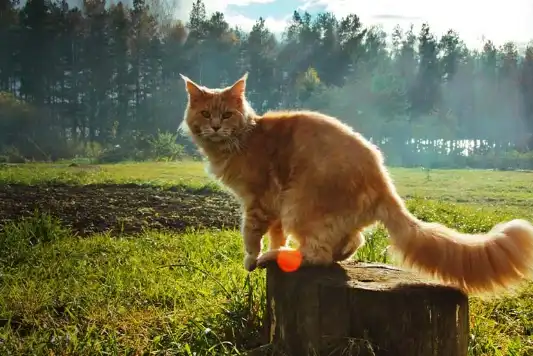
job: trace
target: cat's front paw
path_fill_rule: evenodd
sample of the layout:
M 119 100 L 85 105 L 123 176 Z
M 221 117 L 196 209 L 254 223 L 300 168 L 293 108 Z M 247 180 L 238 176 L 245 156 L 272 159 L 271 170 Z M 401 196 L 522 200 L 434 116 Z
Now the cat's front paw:
M 257 268 L 257 256 L 255 256 L 247 254 L 244 259 L 244 267 L 249 273 Z

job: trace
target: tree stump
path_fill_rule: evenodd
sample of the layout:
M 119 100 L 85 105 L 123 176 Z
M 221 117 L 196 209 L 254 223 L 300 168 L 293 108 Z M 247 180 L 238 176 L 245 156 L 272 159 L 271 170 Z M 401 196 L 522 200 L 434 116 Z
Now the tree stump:
M 458 289 L 424 281 L 414 273 L 383 264 L 364 264 L 346 262 L 328 267 L 303 267 L 296 272 L 288 273 L 281 271 L 275 262 L 267 265 L 267 301 L 266 324 L 270 346 L 269 354 L 302 356 L 309 355 L 441 356 L 467 356 L 469 330 L 468 297 Z

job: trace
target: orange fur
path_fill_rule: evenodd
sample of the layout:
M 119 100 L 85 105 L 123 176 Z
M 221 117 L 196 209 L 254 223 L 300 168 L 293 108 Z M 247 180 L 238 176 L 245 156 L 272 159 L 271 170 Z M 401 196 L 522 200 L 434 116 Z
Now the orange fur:
M 533 260 L 533 226 L 524 220 L 515 220 L 497 226 L 486 235 L 465 235 L 439 224 L 420 221 L 410 213 L 397 193 L 384 164 L 380 151 L 358 133 L 335 118 L 312 111 L 272 112 L 259 116 L 252 110 L 245 97 L 246 75 L 231 86 L 220 89 L 209 89 L 198 85 L 184 76 L 189 99 L 184 121 L 192 139 L 208 159 L 209 172 L 234 194 L 242 204 L 242 232 L 245 251 L 244 266 L 250 271 L 276 257 L 285 244 L 288 235 L 298 243 L 304 264 L 328 264 L 348 258 L 365 242 L 361 230 L 378 221 L 382 221 L 390 233 L 392 247 L 401 257 L 404 264 L 470 292 L 484 292 L 509 287 L 529 274 Z M 260 256 L 261 239 L 268 232 L 270 236 L 270 250 Z

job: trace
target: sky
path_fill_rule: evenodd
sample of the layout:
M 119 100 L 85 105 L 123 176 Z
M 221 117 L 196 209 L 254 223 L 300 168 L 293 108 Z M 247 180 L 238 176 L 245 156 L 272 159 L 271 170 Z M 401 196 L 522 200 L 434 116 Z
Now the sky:
M 295 9 L 306 10 L 312 14 L 324 11 L 331 12 L 340 18 L 352 13 L 358 14 L 365 26 L 381 25 L 386 32 L 390 34 L 394 26 L 398 24 L 407 29 L 412 22 L 417 32 L 423 22 L 429 23 L 433 33 L 439 36 L 451 28 L 457 31 L 469 47 L 481 48 L 484 39 L 490 39 L 498 46 L 508 41 L 513 41 L 522 46 L 533 40 L 533 0 L 493 0 L 489 1 L 475 0 L 435 0 L 431 1 L 417 0 L 204 0 L 208 13 L 222 11 L 230 24 L 236 24 L 249 31 L 259 16 L 263 16 L 268 27 L 275 33 L 282 32 Z M 182 19 L 187 19 L 193 0 L 177 0 L 177 16 Z

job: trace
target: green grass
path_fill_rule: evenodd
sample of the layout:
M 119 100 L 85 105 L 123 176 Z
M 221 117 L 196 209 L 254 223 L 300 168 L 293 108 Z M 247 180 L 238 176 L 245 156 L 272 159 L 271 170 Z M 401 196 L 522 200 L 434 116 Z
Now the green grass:
M 259 271 L 248 275 L 242 267 L 242 243 L 238 231 L 209 232 L 200 231 L 177 234 L 148 231 L 137 236 L 117 237 L 98 235 L 87 238 L 77 237 L 46 216 L 37 215 L 29 220 L 7 225 L 0 235 L 0 354 L 18 354 L 47 355 L 51 354 L 100 355 L 135 354 L 233 355 L 258 345 L 260 320 L 264 304 L 264 273 Z M 411 198 L 408 207 L 421 219 L 443 223 L 469 233 L 488 231 L 495 223 L 517 217 L 533 218 L 533 174 L 525 172 L 455 171 L 432 171 L 428 174 L 422 170 L 390 169 L 402 196 L 419 196 L 429 199 Z M 43 165 L 4 166 L 0 168 L 0 183 L 44 184 L 48 183 L 92 184 L 97 183 L 147 183 L 166 187 L 178 185 L 201 187 L 210 182 L 199 162 L 151 163 L 104 165 L 98 170 L 92 168 Z M 493 300 L 470 298 L 471 311 L 469 355 L 533 355 L 533 284 L 528 284 L 516 294 Z M 367 244 L 357 253 L 358 260 L 390 262 L 384 252 L 387 245 L 386 232 L 378 228 L 367 234 Z
M 165 187 L 178 186 L 196 187 L 213 186 L 212 182 L 205 172 L 204 166 L 201 162 L 185 161 L 177 163 L 150 162 L 136 163 L 105 164 L 96 166 L 88 165 L 81 165 L 71 168 L 68 163 L 60 164 L 35 163 L 15 165 L 0 165 L 0 184 L 24 184 L 28 185 L 55 184 L 61 183 L 75 185 L 104 184 L 135 184 Z
M 170 234 L 148 232 L 133 238 L 113 238 L 101 234 L 87 239 L 73 237 L 49 217 L 38 215 L 5 229 L 0 245 L 0 257 L 2 264 L 0 271 L 0 318 L 6 325 L 0 329 L 0 354 L 26 354 L 43 355 L 48 353 L 85 355 L 172 351 L 176 353 L 199 350 L 215 355 L 235 353 L 236 348 L 257 340 L 257 324 L 262 312 L 257 307 L 263 304 L 263 281 L 258 274 L 247 275 L 241 266 L 241 245 L 236 232 L 206 233 L 191 233 L 174 236 Z M 34 236 L 48 236 L 39 240 Z
M 397 185 L 399 193 L 403 196 L 415 196 L 444 201 L 479 204 L 496 207 L 500 206 L 533 207 L 533 171 L 503 171 L 481 170 L 435 170 L 427 171 L 420 169 L 391 168 L 390 172 Z
M 427 171 L 423 169 L 389 168 L 401 196 L 410 197 L 416 196 L 432 199 L 454 202 L 472 203 L 496 207 L 500 205 L 522 207 L 533 207 L 533 171 L 516 172 L 483 170 L 435 170 Z M 164 187 L 184 185 L 194 187 L 213 186 L 211 179 L 206 175 L 203 162 L 186 161 L 177 163 L 158 163 L 152 162 L 111 164 L 71 167 L 67 164 L 29 164 L 0 166 L 0 183 L 15 183 L 31 185 L 49 183 L 88 184 L 115 183 L 121 184 L 128 183 L 145 184 Z

